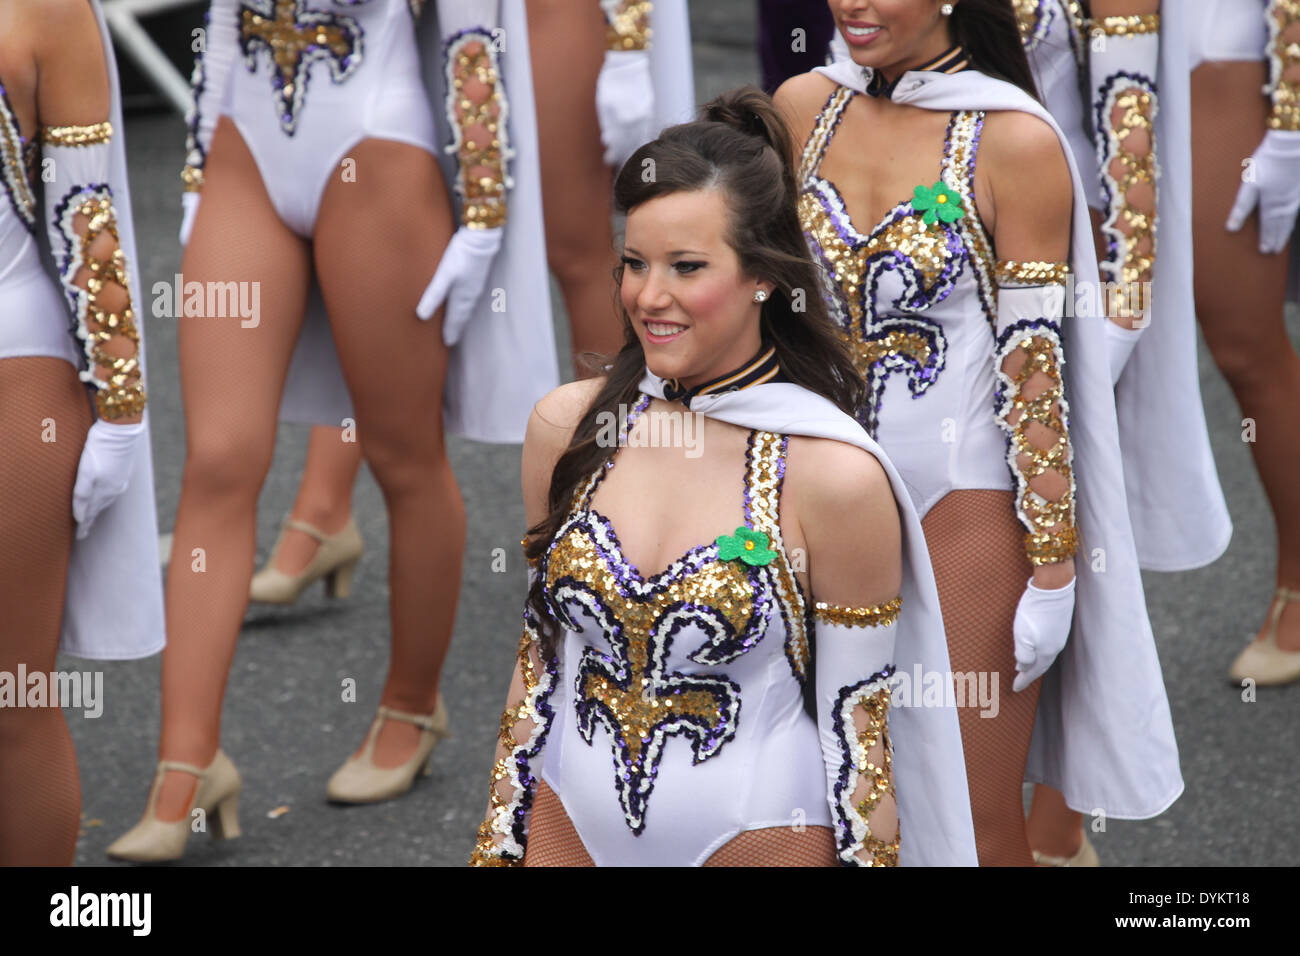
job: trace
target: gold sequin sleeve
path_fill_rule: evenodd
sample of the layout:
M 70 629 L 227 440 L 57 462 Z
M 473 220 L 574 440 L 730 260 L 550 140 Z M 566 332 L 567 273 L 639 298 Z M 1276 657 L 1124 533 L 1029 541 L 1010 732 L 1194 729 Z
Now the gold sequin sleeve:
M 1074 510 L 1075 490 L 1068 427 L 1068 408 L 1063 385 L 1064 357 L 1061 344 L 1061 323 L 1064 310 L 1066 263 L 1018 262 L 1003 260 L 997 267 L 999 282 L 995 366 L 996 377 L 995 417 L 1007 437 L 1007 460 L 1016 482 L 1016 511 L 1026 529 L 1025 548 L 1032 565 L 1059 563 L 1071 557 L 1078 545 Z
M 94 399 L 99 417 L 107 420 L 132 419 L 144 412 L 145 390 L 139 363 L 139 336 L 129 264 L 120 239 L 118 212 L 110 183 L 112 126 L 107 121 L 94 124 L 43 126 L 41 136 L 42 153 L 53 176 L 45 185 L 47 228 L 62 290 L 72 312 L 74 333 L 82 344 L 87 366 L 79 373 L 82 380 L 96 387 Z
M 479 229 L 503 226 L 507 218 L 507 192 L 513 185 L 509 175 L 509 161 L 513 155 L 508 142 L 508 108 L 498 50 L 498 39 L 485 27 L 474 27 L 457 31 L 443 40 L 447 87 L 446 112 L 453 134 L 453 143 L 446 149 L 457 156 L 458 166 L 456 190 L 462 201 L 462 222 L 465 227 Z
M 1157 76 L 1160 42 L 1160 15 L 1148 15 L 1104 17 L 1093 21 L 1089 56 L 1093 117 L 1100 169 L 1104 217 L 1101 230 L 1106 242 L 1100 269 L 1106 288 L 1107 312 L 1113 316 L 1131 318 L 1147 317 L 1157 246 L 1157 144 L 1155 120 L 1158 111 Z
M 522 865 L 527 841 L 528 823 L 542 767 L 542 754 L 554 714 L 549 700 L 558 680 L 558 663 L 543 660 L 536 626 L 530 613 L 526 612 L 507 704 L 500 721 L 490 784 L 488 811 L 478 830 L 476 842 L 469 861 L 471 866 L 501 866 Z M 530 583 L 536 571 L 530 568 Z
M 827 797 L 835 827 L 838 857 L 843 864 L 861 866 L 897 866 L 902 832 L 893 775 L 893 750 L 889 735 L 888 719 L 894 671 L 893 659 L 898 617 L 903 610 L 900 597 L 890 601 L 866 607 L 845 607 L 817 601 L 813 615 L 815 629 L 817 716 L 827 780 Z
M 606 42 L 608 50 L 619 51 L 644 50 L 649 49 L 652 37 L 650 22 L 653 4 L 649 0 L 601 0 L 607 21 Z
M 1269 81 L 1264 90 L 1271 100 L 1271 110 L 1268 123 L 1271 129 L 1290 131 L 1300 130 L 1300 0 L 1270 0 L 1266 13 L 1269 32 L 1266 54 L 1269 62 Z

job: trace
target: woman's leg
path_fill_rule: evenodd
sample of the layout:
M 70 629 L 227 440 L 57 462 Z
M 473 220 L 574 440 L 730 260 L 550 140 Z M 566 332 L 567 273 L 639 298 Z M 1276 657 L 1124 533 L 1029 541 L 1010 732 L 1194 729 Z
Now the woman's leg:
M 373 139 L 359 143 L 349 152 L 358 167 L 382 171 L 382 175 L 358 176 L 355 182 L 334 176 L 324 192 L 315 237 L 316 267 L 344 373 L 354 404 L 361 450 L 384 495 L 390 527 L 389 583 L 392 656 L 380 704 L 402 711 L 429 714 L 435 709 L 440 673 L 452 635 L 465 543 L 466 514 L 444 444 L 441 398 L 449 354 L 441 334 L 442 310 L 428 323 L 417 319 L 415 307 L 451 236 L 454 225 L 448 195 L 436 161 L 427 151 L 407 144 Z M 378 738 L 374 760 L 379 767 L 394 767 L 408 760 L 418 744 L 421 729 L 405 722 L 385 721 Z
M 1032 864 L 1023 813 L 1022 782 L 1037 708 L 1040 680 L 1018 693 L 1011 690 L 1015 674 L 1013 627 L 1016 608 L 1032 570 L 1023 548 L 1023 529 L 1015 516 L 1011 492 L 993 490 L 958 490 L 949 493 L 927 513 L 922 523 L 936 579 L 953 673 L 988 674 L 997 702 L 996 716 L 988 716 L 972 701 L 958 710 L 979 862 L 981 866 L 998 865 L 1028 866 Z
M 336 534 L 344 528 L 351 516 L 352 493 L 362 458 L 359 442 L 343 440 L 343 429 L 331 426 L 316 426 L 311 429 L 307 454 L 296 498 L 291 511 L 291 517 L 306 522 L 327 535 Z M 282 543 L 275 555 L 275 567 L 286 575 L 297 575 L 307 568 L 320 543 L 305 532 L 286 527 L 282 533 Z
M 1196 237 L 1194 266 L 1196 307 L 1205 340 L 1217 365 L 1232 389 L 1244 418 L 1253 419 L 1255 439 L 1249 445 L 1276 523 L 1278 556 L 1277 584 L 1300 588 L 1300 446 L 1300 363 L 1286 331 L 1283 311 L 1289 251 L 1272 256 L 1259 253 L 1258 214 L 1253 214 L 1239 233 L 1230 233 L 1223 227 L 1241 181 L 1243 160 L 1253 153 L 1265 133 L 1268 102 L 1259 92 L 1266 78 L 1266 65 L 1262 62 L 1203 63 L 1192 73 L 1193 229 Z M 1283 609 L 1278 630 L 1278 647 L 1288 651 L 1300 651 L 1300 604 L 1291 603 Z
M 72 493 L 81 452 L 92 417 L 88 396 L 73 367 L 61 358 L 7 358 L 0 363 L 0 496 L 9 505 L 0 509 L 0 670 L 15 677 L 21 665 L 29 673 L 54 671 L 60 633 L 70 550 L 73 540 Z M 0 866 L 72 865 L 80 820 L 79 780 L 73 744 L 58 703 L 48 707 L 0 708 Z
M 182 262 L 185 282 L 256 283 L 261 311 L 257 324 L 246 328 L 238 317 L 185 316 L 179 319 L 178 344 L 186 428 L 186 458 L 166 586 L 167 646 L 163 654 L 161 758 L 206 767 L 218 750 L 222 700 L 254 568 L 256 501 L 272 458 L 279 401 L 304 312 L 310 272 L 309 248 L 276 215 L 252 156 L 235 126 L 223 117 L 215 132 L 206 169 L 202 203 Z M 185 816 L 197 781 L 187 773 L 168 772 L 158 802 L 158 817 L 165 822 Z
M 605 51 L 605 20 L 598 3 L 587 4 L 580 10 L 566 0 L 528 0 L 529 36 L 537 115 L 548 264 L 560 285 L 569 317 L 576 374 L 581 378 L 593 373 L 582 360 L 588 351 L 612 357 L 622 346 L 622 331 L 614 305 L 610 273 L 616 264 L 610 223 L 612 207 L 612 172 L 604 163 L 600 130 L 595 105 L 595 90 Z

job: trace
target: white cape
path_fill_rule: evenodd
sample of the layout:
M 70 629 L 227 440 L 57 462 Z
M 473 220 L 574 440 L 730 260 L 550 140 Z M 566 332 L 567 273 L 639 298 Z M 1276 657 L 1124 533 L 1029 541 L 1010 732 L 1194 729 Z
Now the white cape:
M 543 227 L 537 134 L 524 0 L 501 0 L 499 8 L 503 47 L 499 54 L 506 93 L 509 146 L 515 154 L 508 167 L 514 186 L 507 195 L 507 220 L 502 248 L 493 261 L 483 295 L 459 342 L 451 351 L 444 391 L 444 422 L 448 432 L 484 442 L 522 442 L 532 405 L 558 384 L 559 377 L 553 329 Z M 284 421 L 339 426 L 354 414 L 319 290 L 313 280 L 307 313 L 291 362 L 279 415 Z M 444 105 L 445 76 L 441 53 L 443 40 L 434 3 L 428 3 L 417 24 L 417 36 L 425 83 L 439 145 L 452 142 Z M 456 157 L 439 150 L 438 160 L 449 191 L 457 176 Z M 428 279 L 432 278 L 437 263 L 430 262 Z M 503 311 L 493 311 L 494 302 L 502 302 Z M 420 321 L 412 311 L 408 321 Z
M 1069 642 L 1044 679 L 1026 772 L 1027 778 L 1059 789 L 1073 810 L 1123 819 L 1142 819 L 1162 813 L 1182 792 L 1183 786 L 1170 713 L 1145 601 L 1125 494 L 1124 476 L 1102 315 L 1079 309 L 1063 321 L 1064 385 L 1070 409 L 1069 426 L 1076 483 L 1076 522 L 1083 542 L 1077 558 L 1076 606 Z M 1087 205 L 1076 166 L 1063 133 L 1041 104 L 1013 84 L 971 70 L 953 74 L 911 71 L 899 79 L 893 101 L 932 110 L 1020 110 L 1047 122 L 1060 139 L 1074 186 L 1070 267 L 1079 286 L 1097 288 L 1098 272 Z M 847 61 L 816 69 L 835 82 L 865 92 L 863 69 Z
M 127 491 L 100 513 L 86 538 L 73 542 L 69 561 L 59 651 L 65 654 L 96 660 L 129 660 L 158 653 L 166 643 L 149 423 L 150 413 L 146 405 L 143 439 L 135 445 Z M 138 357 L 148 391 L 145 339 L 145 315 L 128 180 L 119 82 L 111 39 L 98 1 L 91 0 L 102 38 L 111 96 L 109 120 L 112 126 L 110 180 L 117 223 L 119 245 L 128 263 L 133 308 L 139 333 Z M 51 279 L 58 285 L 58 272 L 48 246 L 48 239 L 43 224 L 36 232 Z
M 951 669 L 938 598 L 927 549 L 915 508 L 901 477 L 879 445 L 857 423 L 828 400 L 794 383 L 766 383 L 731 392 L 695 396 L 690 410 L 747 429 L 838 440 L 865 449 L 881 463 L 889 477 L 901 518 L 903 554 L 902 612 L 898 620 L 895 666 L 898 673 L 912 674 L 919 667 L 924 675 L 941 674 L 951 684 Z M 901 829 L 900 864 L 911 866 L 977 865 L 971 810 L 956 707 L 915 705 L 892 708 L 889 720 L 895 753 L 893 763 Z M 647 372 L 639 386 L 644 393 L 663 399 L 663 379 Z

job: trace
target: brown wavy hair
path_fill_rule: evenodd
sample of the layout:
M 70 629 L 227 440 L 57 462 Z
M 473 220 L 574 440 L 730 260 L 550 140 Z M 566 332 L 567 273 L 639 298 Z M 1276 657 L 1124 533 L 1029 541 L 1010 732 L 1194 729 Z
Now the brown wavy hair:
M 773 347 L 784 377 L 827 399 L 851 416 L 866 399 L 866 385 L 854 365 L 842 336 L 829 317 L 819 278 L 799 223 L 792 137 L 769 96 L 751 85 L 721 95 L 702 107 L 697 120 L 665 129 L 658 138 L 638 148 L 619 171 L 614 184 L 615 208 L 622 214 L 665 194 L 717 188 L 723 192 L 728 216 L 726 236 L 745 274 L 772 282 L 776 288 L 760 308 L 760 328 L 764 347 Z M 617 449 L 597 442 L 600 422 L 637 402 L 646 359 L 631 320 L 616 294 L 616 309 L 623 324 L 624 344 L 607 368 L 605 381 L 556 464 L 550 481 L 546 517 L 526 532 L 525 553 L 531 562 L 543 556 L 567 517 L 578 489 Z M 555 652 L 558 628 L 547 607 L 539 578 L 529 590 L 528 604 L 548 656 Z M 614 269 L 615 289 L 622 283 L 623 264 Z

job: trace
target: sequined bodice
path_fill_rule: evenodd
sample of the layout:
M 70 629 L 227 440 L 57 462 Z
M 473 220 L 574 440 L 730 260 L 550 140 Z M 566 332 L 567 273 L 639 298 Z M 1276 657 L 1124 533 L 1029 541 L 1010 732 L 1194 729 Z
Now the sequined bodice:
M 886 380 L 895 372 L 905 378 L 912 397 L 921 398 L 943 375 L 954 336 L 991 335 L 995 314 L 992 245 L 974 205 L 974 167 L 984 115 L 978 111 L 953 112 L 946 131 L 940 179 L 960 199 L 963 217 L 951 222 L 939 219 L 928 226 L 911 198 L 897 204 L 867 234 L 856 229 L 837 186 L 819 175 L 822 158 L 856 91 L 838 86 L 818 115 L 803 152 L 800 170 L 799 214 L 810 249 L 819 268 L 826 301 L 871 389 L 871 398 L 857 416 L 867 430 L 875 437 Z
M 625 557 L 610 521 L 591 507 L 592 495 L 613 459 L 592 476 L 577 497 L 574 508 L 543 557 L 540 572 L 553 614 L 567 631 L 568 654 L 577 664 L 569 683 L 577 729 L 589 745 L 598 727 L 606 729 L 620 774 L 615 781 L 631 829 L 641 833 L 656 770 L 665 747 L 689 747 L 697 764 L 717 755 L 737 734 L 743 708 L 757 708 L 766 690 L 748 698 L 781 672 L 789 686 L 785 697 L 796 709 L 808 666 L 808 608 L 783 547 L 777 520 L 787 438 L 766 432 L 752 432 L 747 449 L 744 509 L 746 527 L 768 536 L 775 555 L 767 564 L 722 559 L 718 542 L 693 547 L 662 572 L 645 579 Z M 644 397 L 627 420 L 630 427 L 650 401 Z

